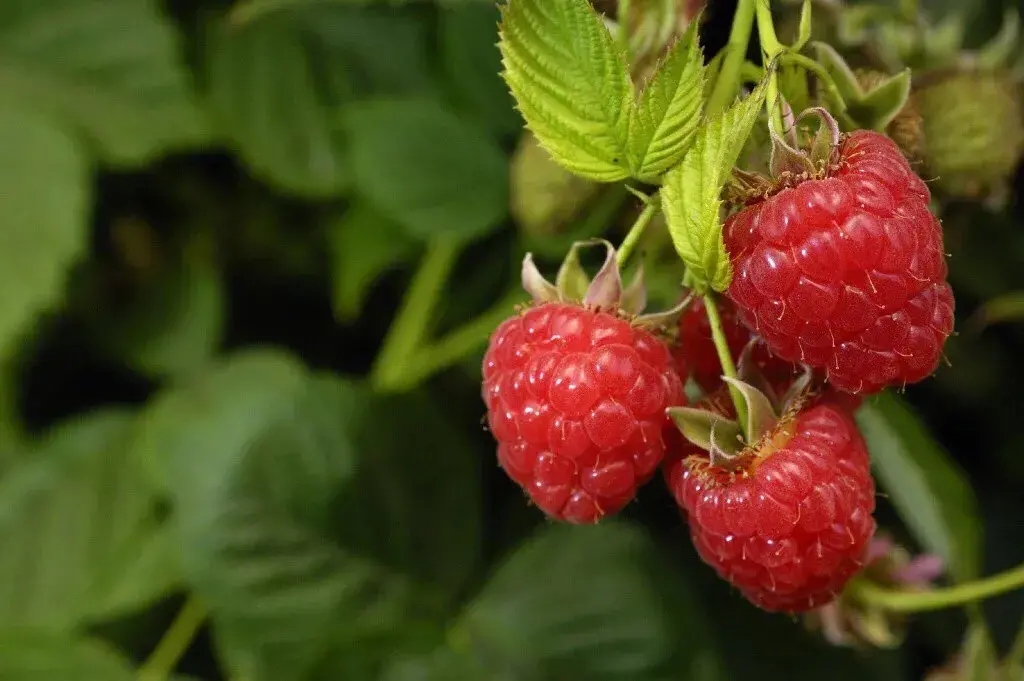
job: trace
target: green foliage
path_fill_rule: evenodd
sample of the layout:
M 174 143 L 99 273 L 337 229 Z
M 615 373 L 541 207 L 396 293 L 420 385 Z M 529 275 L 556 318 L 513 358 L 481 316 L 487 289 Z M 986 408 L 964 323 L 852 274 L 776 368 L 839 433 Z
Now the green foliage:
M 523 679 L 553 679 L 571 676 L 604 681 L 654 679 L 663 678 L 673 667 L 686 678 L 685 667 L 694 657 L 677 655 L 682 640 L 673 635 L 672 608 L 664 590 L 655 588 L 649 577 L 655 557 L 643 535 L 629 528 L 611 523 L 591 528 L 552 527 L 520 547 L 495 574 L 456 624 L 457 645 L 471 646 L 478 658 L 490 660 L 495 666 Z
M 351 160 L 355 187 L 385 216 L 395 221 L 411 235 L 423 239 L 436 235 L 475 237 L 497 226 L 507 212 L 508 165 L 499 148 L 481 132 L 466 124 L 435 101 L 424 99 L 388 99 L 363 102 L 351 105 L 343 113 L 344 126 L 351 138 Z
M 881 484 L 907 524 L 923 547 L 943 557 L 951 574 L 958 580 L 967 580 L 977 576 L 981 568 L 980 545 L 981 536 L 978 505 L 971 488 L 962 473 L 935 442 L 925 427 L 905 404 L 895 395 L 885 393 L 874 398 L 858 412 L 858 422 L 868 443 L 875 471 Z
M 47 118 L 5 106 L 0 106 L 0 146 L 4 151 L 4 162 L 0 167 L 0 221 L 5 247 L 0 255 L 5 282 L 3 299 L 0 305 L 0 356 L 9 353 L 13 342 L 38 313 L 56 303 L 63 288 L 66 268 L 84 251 L 86 243 L 86 218 L 90 200 L 88 163 L 75 139 Z
M 599 17 L 586 0 L 517 0 L 503 6 L 500 46 L 505 69 L 503 74 L 530 129 L 554 159 L 576 174 L 601 182 L 613 182 L 628 177 L 627 150 L 633 90 L 621 48 L 613 39 Z
M 25 460 L 5 473 L 0 484 L 0 618 L 6 627 L 27 627 L 70 630 L 82 623 L 142 608 L 178 585 L 178 571 L 161 529 L 154 492 L 128 445 L 133 420 L 131 412 L 102 410 L 60 426 Z
M 763 82 L 747 97 L 704 125 L 693 144 L 680 163 L 666 175 L 662 192 L 662 203 L 674 245 L 686 266 L 694 287 L 699 290 L 710 288 L 719 291 L 727 290 L 732 275 L 730 263 L 723 243 L 720 194 L 742 150 L 764 101 L 765 87 Z
M 679 162 L 692 143 L 699 126 L 704 84 L 703 61 L 697 38 L 697 24 L 693 23 L 684 37 L 677 41 L 649 81 L 641 91 L 630 125 L 628 145 L 628 156 L 632 175 L 644 181 L 654 181 Z
M 209 127 L 195 95 L 190 76 L 180 59 L 181 39 L 154 0 L 114 0 L 98 3 L 87 0 L 49 0 L 29 3 L 20 0 L 3 3 L 0 14 L 0 86 L 5 101 L 31 111 L 48 114 L 81 137 L 104 162 L 133 165 L 155 158 L 159 153 L 192 145 L 209 139 Z
M 478 515 L 472 499 L 448 496 L 445 485 L 472 487 L 473 467 L 456 437 L 436 427 L 411 452 L 401 435 L 416 428 L 412 421 L 396 429 L 396 420 L 429 418 L 427 403 L 384 404 L 371 398 L 360 386 L 333 378 L 310 375 L 291 357 L 264 351 L 239 356 L 221 368 L 167 393 L 153 405 L 138 433 L 137 451 L 150 456 L 173 500 L 183 548 L 183 568 L 210 609 L 232 666 L 248 679 L 302 679 L 316 668 L 373 669 L 391 646 L 420 638 L 475 564 Z M 424 476 L 408 476 L 406 462 L 410 456 L 450 454 Z M 436 542 L 446 553 L 431 551 Z
M 78 640 L 64 635 L 0 629 L 0 678 L 22 681 L 130 681 L 135 678 L 134 672 L 127 661 L 100 643 L 88 640 Z
M 333 222 L 329 229 L 329 236 L 333 274 L 332 300 L 335 313 L 339 320 L 352 321 L 358 317 L 371 284 L 385 271 L 402 262 L 415 252 L 415 242 L 402 228 L 383 216 L 374 208 L 363 202 L 349 207 L 346 212 Z

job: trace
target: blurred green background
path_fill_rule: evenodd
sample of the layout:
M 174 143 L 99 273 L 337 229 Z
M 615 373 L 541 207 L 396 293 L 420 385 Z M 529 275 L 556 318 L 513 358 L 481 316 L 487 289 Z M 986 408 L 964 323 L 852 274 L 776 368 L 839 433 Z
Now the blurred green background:
M 550 268 L 579 235 L 619 235 L 638 207 L 624 192 L 543 176 L 498 72 L 497 7 L 487 0 L 388 3 L 302 0 L 1 0 L 0 10 L 0 659 L 2 681 L 116 681 L 129 678 L 281 681 L 310 679 L 632 681 L 679 679 L 919 679 L 959 649 L 966 620 L 954 611 L 918 617 L 898 651 L 855 651 L 831 647 L 793 619 L 756 612 L 700 563 L 660 479 L 620 519 L 594 528 L 554 527 L 498 469 L 479 394 L 479 362 L 487 335 L 518 299 L 518 262 L 532 249 Z M 1024 472 L 1020 421 L 1024 328 L 1012 322 L 980 330 L 965 323 L 986 300 L 1024 288 L 1024 215 L 1020 175 L 1002 206 L 948 200 L 942 206 L 960 332 L 946 348 L 950 366 L 903 395 L 934 435 L 900 432 L 919 480 L 950 479 L 919 492 L 949 523 L 924 531 L 927 540 L 982 544 L 984 573 L 1024 562 Z M 991 37 L 1011 2 L 989 1 L 930 7 L 936 14 L 965 9 L 969 40 Z M 985 611 L 1000 649 L 1010 646 L 1024 612 L 1024 592 L 986 602 Z M 735 2 L 710 0 L 701 39 L 709 56 L 725 43 Z M 655 232 L 649 244 L 656 302 L 675 296 L 679 265 L 656 257 L 665 235 Z M 879 524 L 912 547 L 922 531 L 881 497 Z

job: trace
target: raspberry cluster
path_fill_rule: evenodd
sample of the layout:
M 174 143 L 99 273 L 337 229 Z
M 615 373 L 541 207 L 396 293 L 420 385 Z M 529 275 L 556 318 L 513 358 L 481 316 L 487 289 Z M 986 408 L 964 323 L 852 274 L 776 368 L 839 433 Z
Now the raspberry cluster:
M 522 277 L 535 302 L 499 325 L 484 357 L 482 392 L 501 467 L 549 517 L 573 523 L 593 523 L 624 508 L 659 468 L 685 519 L 698 554 L 752 603 L 769 611 L 804 612 L 834 601 L 850 579 L 862 569 L 874 531 L 874 487 L 867 448 L 852 415 L 867 394 L 921 380 L 935 371 L 953 324 L 953 298 L 946 276 L 941 227 L 929 209 L 929 191 L 891 140 L 877 132 L 859 131 L 836 138 L 828 163 L 803 176 L 788 174 L 752 197 L 725 224 L 724 235 L 734 274 L 726 297 L 716 299 L 724 346 L 715 343 L 705 303 L 699 301 L 665 315 L 640 315 L 641 289 L 623 287 L 610 244 L 605 265 L 592 281 L 580 272 L 574 246 L 554 286 L 542 278 L 527 256 Z M 740 371 L 725 384 L 719 352 L 728 352 Z M 689 380 L 703 397 L 690 407 L 683 388 Z

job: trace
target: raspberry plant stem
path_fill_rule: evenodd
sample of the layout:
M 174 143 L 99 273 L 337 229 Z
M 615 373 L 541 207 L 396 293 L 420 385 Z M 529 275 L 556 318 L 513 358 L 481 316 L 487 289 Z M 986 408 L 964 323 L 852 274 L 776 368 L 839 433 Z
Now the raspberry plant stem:
M 617 261 L 620 267 L 626 263 L 642 236 L 645 229 L 657 212 L 659 208 L 659 200 L 657 195 L 645 198 L 646 205 L 638 217 L 623 240 L 617 252 Z
M 182 608 L 159 642 L 156 648 L 139 669 L 138 675 L 139 681 L 166 681 L 176 668 L 178 663 L 191 644 L 193 639 L 206 619 L 206 609 L 192 596 Z
M 733 379 L 738 379 L 738 374 L 735 363 L 731 354 L 721 320 L 714 294 L 709 293 L 703 296 L 712 336 L 723 371 L 726 376 Z M 729 390 L 737 415 L 737 419 L 745 439 L 750 435 L 746 432 L 747 416 L 746 403 L 738 389 L 730 384 Z
M 1024 665 L 1024 622 L 1023 620 L 1008 653 L 1005 659 L 1004 663 L 1007 668 L 1012 668 L 1016 666 Z
M 727 108 L 735 97 L 739 88 L 741 70 L 750 40 L 755 16 L 755 5 L 759 0 L 738 0 L 727 45 L 723 49 L 725 55 L 707 103 L 706 111 L 710 115 L 718 114 Z
M 856 582 L 850 585 L 854 596 L 866 604 L 885 610 L 898 613 L 911 613 L 929 611 L 970 605 L 991 597 L 997 596 L 1024 586 L 1024 563 L 1014 568 L 983 579 L 943 589 L 923 592 L 907 592 L 887 589 L 868 582 Z
M 756 0 L 756 18 L 765 68 L 779 56 L 785 49 L 776 36 L 771 10 L 770 0 Z M 769 72 L 765 100 L 771 123 L 777 133 L 782 134 L 783 130 L 780 93 L 778 85 L 777 69 L 773 69 Z
M 438 238 L 430 243 L 396 317 L 392 323 L 372 371 L 370 379 L 372 385 L 378 392 L 395 392 L 410 388 L 416 383 L 409 383 L 411 361 L 421 343 L 435 312 L 435 308 L 446 280 L 461 250 L 461 243 L 455 240 Z

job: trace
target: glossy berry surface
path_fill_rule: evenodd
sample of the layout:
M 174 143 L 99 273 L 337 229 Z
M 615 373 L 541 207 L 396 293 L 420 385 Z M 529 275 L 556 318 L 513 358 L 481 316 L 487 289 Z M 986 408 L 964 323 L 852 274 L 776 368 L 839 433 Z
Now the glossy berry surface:
M 803 612 L 832 601 L 862 566 L 866 548 L 874 533 L 874 491 L 865 444 L 848 412 L 825 402 L 801 412 L 755 451 L 746 453 L 731 471 L 711 464 L 706 452 L 691 445 L 665 463 L 665 474 L 670 490 L 687 516 L 692 538 L 700 557 L 756 605 L 768 611 Z
M 876 132 L 858 131 L 846 136 L 839 147 L 840 162 L 829 178 L 802 182 L 743 209 L 726 221 L 725 240 L 735 272 L 728 294 L 736 302 L 742 321 L 763 338 L 775 356 L 821 369 L 836 388 L 853 393 L 872 393 L 890 385 L 902 385 L 921 381 L 936 370 L 945 340 L 952 331 L 954 300 L 948 283 L 941 226 L 929 209 L 929 191 L 891 140 Z
M 705 394 L 713 393 L 723 385 L 722 377 L 723 371 L 712 335 L 711 327 L 703 300 L 697 300 L 679 317 L 677 341 L 672 350 L 679 374 L 691 376 Z M 726 298 L 718 301 L 719 315 L 730 352 L 735 361 L 753 337 L 750 330 L 741 322 L 735 305 Z M 764 344 L 759 343 L 753 350 L 753 359 L 759 371 L 768 379 L 772 386 L 784 389 L 798 373 L 798 368 L 791 362 L 787 362 L 772 355 Z
M 562 303 L 543 303 L 505 321 L 493 333 L 483 363 L 483 397 L 487 406 L 489 427 L 498 444 L 498 460 L 503 468 L 548 516 L 574 523 L 594 523 L 604 515 L 618 512 L 634 497 L 639 486 L 651 478 L 663 459 L 668 422 L 666 408 L 684 403 L 683 385 L 674 368 L 667 346 L 652 334 L 615 315 Z

